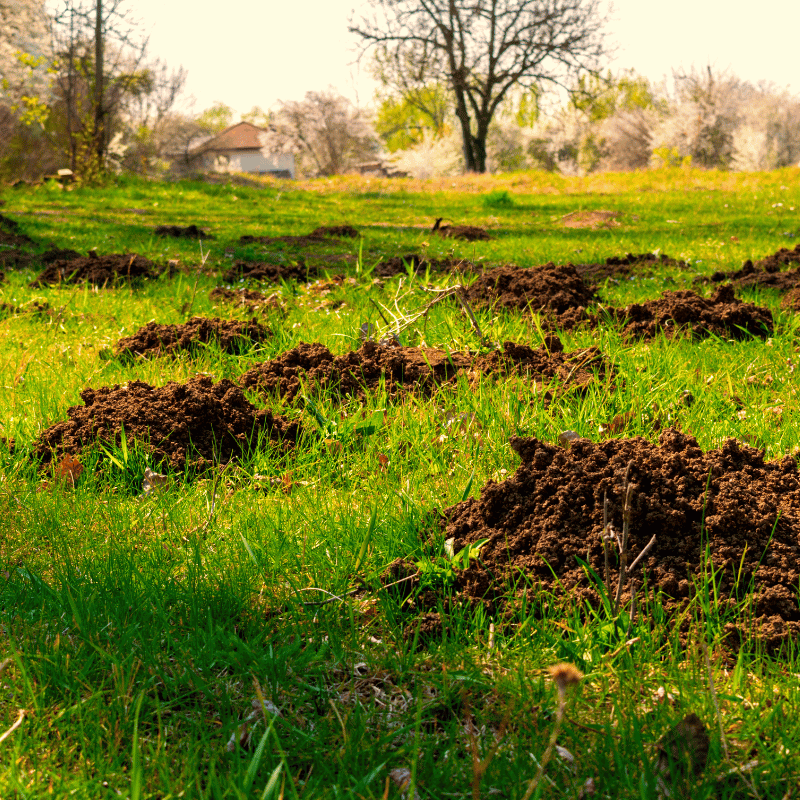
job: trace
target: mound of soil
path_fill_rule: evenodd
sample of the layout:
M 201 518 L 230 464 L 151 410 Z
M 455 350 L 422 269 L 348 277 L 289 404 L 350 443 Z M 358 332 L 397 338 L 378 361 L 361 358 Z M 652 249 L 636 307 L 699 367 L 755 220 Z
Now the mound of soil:
M 769 309 L 735 299 L 733 287 L 729 284 L 721 287 L 709 298 L 704 298 L 691 291 L 664 291 L 660 298 L 640 304 L 632 304 L 623 308 L 607 307 L 603 314 L 589 311 L 583 308 L 573 309 L 553 317 L 550 322 L 555 329 L 568 330 L 584 323 L 594 328 L 607 319 L 615 320 L 623 325 L 621 333 L 624 337 L 650 339 L 662 332 L 670 337 L 690 333 L 695 339 L 713 335 L 725 338 L 741 339 L 750 336 L 768 337 L 773 331 L 773 319 Z
M 463 240 L 472 242 L 475 241 L 485 241 L 493 239 L 484 228 L 466 225 L 442 225 L 441 223 L 443 218 L 437 218 L 433 226 L 431 232 L 443 237 Z
M 8 268 L 21 269 L 27 268 L 34 264 L 49 264 L 59 260 L 69 260 L 82 257 L 77 251 L 52 247 L 43 253 L 37 255 L 17 247 L 6 250 L 0 250 L 0 266 Z
M 29 285 L 35 288 L 57 284 L 73 284 L 85 282 L 100 286 L 107 284 L 113 285 L 117 283 L 156 277 L 164 270 L 142 256 L 134 254 L 110 254 L 101 256 L 92 250 L 88 256 L 65 259 L 56 259 Z
M 167 355 L 189 350 L 198 345 L 214 342 L 225 352 L 236 353 L 253 343 L 265 341 L 272 335 L 271 331 L 259 323 L 254 319 L 248 322 L 215 318 L 194 317 L 184 324 L 160 324 L 150 322 L 131 335 L 120 339 L 116 345 L 116 357 L 128 358 Z
M 664 254 L 645 253 L 637 254 L 629 253 L 622 257 L 613 256 L 606 259 L 604 263 L 575 265 L 575 269 L 585 282 L 590 283 L 611 278 L 626 277 L 633 273 L 648 275 L 650 269 L 666 266 L 681 269 L 687 269 L 691 266 L 688 262 L 676 260 Z
M 4 302 L 0 303 L 0 317 L 5 316 L 28 314 L 35 315 L 39 315 L 47 313 L 50 309 L 50 305 L 46 302 L 33 301 L 21 306 L 15 306 Z
M 793 262 L 789 261 L 782 262 L 770 256 L 771 260 L 766 260 L 758 263 L 763 268 L 757 268 L 750 259 L 745 261 L 741 269 L 727 272 L 717 271 L 710 276 L 696 278 L 694 282 L 706 284 L 727 281 L 732 281 L 735 288 L 758 287 L 774 288 L 779 291 L 788 291 L 800 282 L 800 267 L 781 272 L 780 269 L 783 264 Z M 780 252 L 791 254 L 795 251 L 784 250 Z
M 23 247 L 35 245 L 35 241 L 26 235 L 21 233 L 19 229 L 19 223 L 15 220 L 0 214 L 0 245 L 11 247 Z
M 544 346 L 536 349 L 506 341 L 502 350 L 483 355 L 429 348 L 407 347 L 366 342 L 357 350 L 341 356 L 334 356 L 327 347 L 318 343 L 302 343 L 273 360 L 255 365 L 242 375 L 239 381 L 242 386 L 292 401 L 298 396 L 303 385 L 311 392 L 333 390 L 342 395 L 358 395 L 377 388 L 383 383 L 391 396 L 410 391 L 430 394 L 439 386 L 455 379 L 459 373 L 507 374 L 518 373 L 528 375 L 540 384 L 557 384 L 559 389 L 571 388 L 584 389 L 595 380 L 605 380 L 612 372 L 599 350 L 591 348 L 565 353 L 561 342 L 555 337 L 548 337 Z
M 209 234 L 194 224 L 185 227 L 181 227 L 176 225 L 161 225 L 156 227 L 154 231 L 155 235 L 179 238 L 204 239 L 215 239 L 213 235 Z
M 214 383 L 209 377 L 199 376 L 184 383 L 170 382 L 159 388 L 140 381 L 131 381 L 126 385 L 83 390 L 80 395 L 85 405 L 68 408 L 68 420 L 57 423 L 43 431 L 33 444 L 33 456 L 45 466 L 57 462 L 66 455 L 78 456 L 83 448 L 99 442 L 106 446 L 119 447 L 123 426 L 129 450 L 134 439 L 152 454 L 152 462 L 155 467 L 164 463 L 179 471 L 189 467 L 201 469 L 242 456 L 251 446 L 263 440 L 286 444 L 295 442 L 300 432 L 299 425 L 265 410 L 258 410 L 245 399 L 242 389 L 227 379 Z
M 472 261 L 457 259 L 443 259 L 427 258 L 414 253 L 403 256 L 394 256 L 377 264 L 374 269 L 374 275 L 378 277 L 390 277 L 400 274 L 407 275 L 407 264 L 416 273 L 424 272 L 429 269 L 433 271 L 472 271 L 476 269 L 476 265 Z
M 624 477 L 630 462 L 631 504 L 629 565 L 654 535 L 655 542 L 642 561 L 651 589 L 664 591 L 673 607 L 691 598 L 694 580 L 701 577 L 706 542 L 710 549 L 710 565 L 719 580 L 720 604 L 731 606 L 753 583 L 758 594 L 754 610 L 761 636 L 773 645 L 800 632 L 800 609 L 797 598 L 800 532 L 800 478 L 794 458 L 766 464 L 761 452 L 729 439 L 719 449 L 704 453 L 693 437 L 668 428 L 654 445 L 641 438 L 611 440 L 598 444 L 579 438 L 567 449 L 531 438 L 512 438 L 511 445 L 523 461 L 515 473 L 503 483 L 489 482 L 481 488 L 479 499 L 471 498 L 444 511 L 441 526 L 457 552 L 465 545 L 487 537 L 489 541 L 481 550 L 481 559 L 460 575 L 460 592 L 478 601 L 499 601 L 512 580 L 518 585 L 520 571 L 541 588 L 559 595 L 565 590 L 572 593 L 570 602 L 599 604 L 599 596 L 575 557 L 586 560 L 600 577 L 605 573 L 602 539 L 604 494 L 608 495 L 610 520 L 617 532 L 623 529 Z M 616 587 L 616 557 L 612 557 L 612 578 Z
M 798 284 L 785 295 L 782 302 L 782 307 L 796 312 L 800 312 L 800 281 Z
M 232 266 L 221 278 L 222 282 L 230 284 L 243 280 L 277 282 L 284 280 L 293 280 L 297 282 L 306 282 L 316 279 L 320 273 L 317 267 L 306 263 L 301 259 L 297 264 L 281 264 L 262 262 L 236 261 Z
M 760 268 L 766 271 L 778 271 L 784 266 L 792 264 L 796 264 L 800 265 L 800 244 L 797 244 L 793 249 L 781 248 L 773 254 L 764 259 L 756 261 L 756 267 Z
M 268 245 L 278 243 L 287 244 L 293 246 L 308 246 L 323 243 L 332 239 L 355 238 L 361 235 L 357 229 L 348 225 L 339 226 L 322 226 L 317 228 L 309 234 L 296 236 L 290 235 L 276 237 L 244 235 L 238 240 L 242 244 L 250 244 L 255 243 Z
M 552 263 L 530 268 L 519 268 L 507 265 L 501 266 L 484 273 L 465 290 L 469 302 L 477 307 L 495 306 L 512 309 L 546 310 L 558 314 L 591 304 L 598 299 L 593 289 L 584 282 L 573 265 L 556 265 Z
M 563 226 L 569 228 L 585 228 L 596 229 L 600 227 L 613 227 L 620 224 L 616 221 L 620 215 L 619 212 L 603 210 L 592 210 L 588 211 L 580 211 L 572 212 L 562 217 L 560 221 Z
M 215 302 L 229 304 L 243 309 L 252 314 L 258 311 L 276 311 L 283 312 L 285 309 L 278 294 L 266 295 L 257 291 L 243 288 L 237 290 L 227 289 L 223 287 L 217 287 L 210 292 L 209 299 Z

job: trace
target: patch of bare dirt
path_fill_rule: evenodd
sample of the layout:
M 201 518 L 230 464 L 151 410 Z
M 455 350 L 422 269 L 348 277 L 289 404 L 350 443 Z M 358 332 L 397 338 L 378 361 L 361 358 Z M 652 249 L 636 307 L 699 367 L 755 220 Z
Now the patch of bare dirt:
M 553 385 L 554 389 L 584 389 L 597 380 L 603 381 L 611 377 L 613 370 L 596 347 L 566 353 L 558 337 L 548 337 L 544 346 L 537 348 L 506 342 L 502 350 L 480 355 L 459 351 L 448 352 L 440 349 L 411 347 L 365 342 L 358 350 L 336 357 L 321 343 L 301 343 L 277 358 L 251 367 L 239 380 L 241 385 L 290 402 L 296 399 L 304 385 L 309 392 L 334 391 L 342 395 L 360 395 L 383 384 L 390 396 L 412 391 L 428 394 L 464 373 L 472 377 L 482 374 L 523 374 L 543 386 Z
M 262 325 L 254 319 L 248 322 L 215 318 L 194 317 L 184 324 L 160 324 L 153 322 L 148 323 L 132 335 L 120 338 L 115 347 L 116 356 L 121 358 L 150 357 L 165 355 L 173 355 L 181 351 L 189 351 L 201 344 L 216 343 L 223 352 L 237 353 L 257 342 L 265 341 L 273 335 L 270 330 Z
M 108 447 L 120 447 L 123 426 L 129 450 L 134 439 L 150 452 L 153 465 L 157 467 L 166 465 L 179 472 L 189 467 L 201 469 L 237 459 L 258 443 L 266 441 L 286 445 L 296 442 L 300 432 L 300 426 L 267 410 L 259 410 L 246 400 L 241 387 L 226 379 L 214 383 L 210 377 L 200 376 L 183 383 L 171 382 L 159 388 L 140 381 L 96 389 L 87 388 L 81 394 L 84 405 L 68 408 L 66 421 L 58 422 L 42 432 L 33 444 L 33 456 L 45 466 L 58 462 L 66 455 L 79 456 L 83 449 L 98 442 Z
M 234 290 L 221 287 L 217 287 L 210 292 L 209 299 L 218 303 L 231 305 L 244 310 L 250 314 L 258 312 L 273 312 L 285 313 L 285 307 L 278 294 L 266 295 L 260 292 L 243 288 Z
M 665 254 L 644 253 L 638 254 L 629 253 L 622 257 L 613 256 L 606 259 L 604 263 L 592 264 L 575 264 L 575 269 L 584 281 L 591 283 L 611 278 L 627 277 L 632 274 L 645 275 L 651 274 L 652 269 L 666 266 L 681 269 L 688 269 L 691 265 L 687 262 L 674 259 Z
M 395 256 L 380 262 L 374 267 L 374 276 L 379 277 L 391 277 L 399 274 L 406 275 L 409 267 L 414 273 L 420 273 L 429 270 L 438 272 L 473 271 L 478 268 L 472 261 L 460 259 L 444 259 L 428 258 L 414 253 L 403 256 Z
M 773 254 L 761 260 L 757 260 L 755 266 L 766 271 L 778 271 L 783 267 L 788 265 L 795 264 L 800 265 L 800 244 L 797 244 L 793 249 L 781 248 Z
M 800 312 L 800 281 L 793 289 L 792 289 L 787 292 L 782 301 L 782 307 L 796 312 Z
M 82 257 L 77 251 L 52 247 L 39 255 L 17 247 L 6 250 L 0 250 L 0 266 L 15 269 L 24 269 L 36 265 L 42 264 L 46 265 L 58 260 L 69 260 Z
M 705 284 L 731 281 L 736 288 L 756 287 L 761 288 L 772 288 L 782 292 L 787 291 L 800 283 L 800 266 L 781 272 L 782 265 L 793 263 L 800 263 L 800 259 L 796 262 L 789 260 L 781 261 L 773 257 L 755 264 L 751 260 L 747 259 L 739 270 L 731 271 L 716 271 L 710 276 L 696 278 L 694 282 Z M 784 253 L 791 255 L 795 251 L 788 251 L 784 249 L 777 254 Z
M 538 267 L 522 268 L 506 265 L 487 271 L 466 289 L 467 300 L 475 307 L 493 306 L 512 309 L 544 310 L 558 315 L 571 309 L 584 308 L 599 299 L 592 288 L 586 284 L 572 264 L 556 265 L 552 262 Z
M 143 256 L 135 254 L 118 254 L 98 255 L 95 251 L 91 251 L 88 256 L 68 259 L 55 259 L 29 286 L 36 288 L 48 285 L 87 283 L 99 286 L 112 285 L 156 277 L 164 270 Z
M 618 218 L 621 216 L 619 212 L 603 210 L 588 211 L 576 211 L 563 216 L 560 221 L 563 226 L 569 228 L 585 228 L 596 229 L 602 227 L 614 227 L 619 225 Z
M 599 594 L 575 558 L 586 560 L 599 576 L 604 576 L 602 532 L 604 495 L 608 495 L 610 520 L 617 532 L 623 529 L 624 477 L 629 463 L 632 488 L 629 565 L 655 535 L 655 541 L 642 562 L 651 589 L 664 592 L 673 608 L 691 599 L 705 569 L 714 570 L 719 586 L 721 608 L 732 608 L 750 587 L 756 589 L 753 626 L 771 647 L 800 634 L 800 609 L 796 595 L 800 571 L 800 480 L 797 462 L 790 457 L 767 464 L 761 452 L 729 439 L 719 449 L 703 452 L 692 436 L 667 428 L 656 446 L 641 438 L 611 440 L 596 444 L 584 439 L 575 439 L 568 449 L 531 438 L 512 438 L 511 444 L 523 462 L 513 475 L 502 483 L 490 481 L 480 489 L 480 495 L 444 510 L 441 526 L 446 537 L 453 537 L 456 553 L 465 545 L 488 537 L 479 559 L 460 575 L 459 587 L 463 597 L 500 606 L 511 582 L 518 586 L 520 571 L 535 585 L 527 590 L 531 601 L 540 592 L 569 593 L 570 602 L 599 604 Z M 617 561 L 614 556 L 610 573 L 616 586 Z M 703 565 L 706 542 L 710 552 L 710 564 Z
M 28 314 L 36 316 L 48 313 L 50 310 L 50 306 L 48 302 L 32 301 L 20 306 L 16 306 L 4 302 L 0 303 L 0 317 L 4 316 L 23 315 Z
M 623 308 L 607 307 L 602 313 L 580 308 L 567 311 L 552 318 L 551 322 L 556 329 L 567 330 L 582 324 L 595 327 L 608 319 L 622 324 L 621 332 L 624 337 L 650 339 L 662 333 L 670 337 L 688 334 L 695 338 L 703 338 L 710 335 L 726 338 L 741 339 L 750 336 L 758 336 L 765 338 L 773 333 L 773 319 L 769 309 L 735 299 L 733 287 L 729 284 L 721 287 L 709 298 L 704 298 L 691 291 L 665 291 L 659 298 L 640 304 L 632 304 Z
M 307 235 L 288 235 L 275 237 L 244 235 L 238 241 L 242 244 L 263 244 L 267 245 L 279 243 L 294 246 L 310 246 L 344 238 L 357 238 L 360 234 L 356 228 L 348 225 L 341 225 L 337 226 L 320 226 Z
M 484 228 L 468 225 L 459 225 L 441 224 L 444 218 L 437 218 L 431 230 L 431 232 L 445 238 L 457 239 L 471 242 L 478 241 L 487 241 L 493 239 Z
M 298 263 L 288 264 L 253 261 L 236 261 L 229 270 L 224 273 L 221 279 L 223 283 L 231 284 L 242 280 L 276 282 L 292 280 L 298 282 L 306 282 L 316 279 L 320 274 L 319 268 L 311 264 L 307 264 L 301 259 Z
M 183 227 L 176 225 L 158 225 L 154 230 L 155 235 L 176 238 L 205 239 L 214 239 L 215 237 L 194 224 Z

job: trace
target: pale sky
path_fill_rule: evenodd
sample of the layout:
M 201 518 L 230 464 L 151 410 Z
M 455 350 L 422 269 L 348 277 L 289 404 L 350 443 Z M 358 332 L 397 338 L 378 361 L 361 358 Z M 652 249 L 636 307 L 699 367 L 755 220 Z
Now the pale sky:
M 363 65 L 355 65 L 354 39 L 346 30 L 351 10 L 365 7 L 360 0 L 285 0 L 281 3 L 232 0 L 211 7 L 170 0 L 130 0 L 131 11 L 150 35 L 149 55 L 188 69 L 187 92 L 196 98 L 195 111 L 199 111 L 220 100 L 242 113 L 257 105 L 267 110 L 281 100 L 300 100 L 307 90 L 323 90 L 330 86 L 365 106 L 372 98 L 375 87 Z M 711 66 L 719 70 L 727 70 L 750 82 L 767 81 L 800 95 L 800 49 L 797 44 L 800 27 L 800 2 L 794 0 L 672 0 L 658 3 L 653 0 L 614 0 L 613 18 L 608 27 L 608 43 L 617 46 L 616 58 L 608 65 L 614 69 L 632 68 L 654 81 L 671 76 L 673 69 Z

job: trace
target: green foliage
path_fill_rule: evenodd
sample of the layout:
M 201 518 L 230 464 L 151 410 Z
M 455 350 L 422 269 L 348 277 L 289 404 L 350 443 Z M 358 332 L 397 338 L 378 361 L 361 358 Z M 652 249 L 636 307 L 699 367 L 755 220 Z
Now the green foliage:
M 233 124 L 233 109 L 222 102 L 219 101 L 208 108 L 204 110 L 197 116 L 196 121 L 201 128 L 211 133 L 219 133 L 229 127 Z
M 516 202 L 513 196 L 506 190 L 497 189 L 487 193 L 481 198 L 481 202 L 484 207 L 491 208 L 511 208 L 515 206 Z
M 609 71 L 605 76 L 583 74 L 578 77 L 577 85 L 571 96 L 571 103 L 577 110 L 582 111 L 590 122 L 599 122 L 610 117 L 619 110 L 631 110 L 657 107 L 658 101 L 648 80 L 631 70 L 616 76 Z
M 388 150 L 392 152 L 409 148 L 421 142 L 427 132 L 434 136 L 441 136 L 446 130 L 443 119 L 425 109 L 436 107 L 444 90 L 440 85 L 434 84 L 415 91 L 415 99 L 390 97 L 381 100 L 374 122 L 375 130 L 384 142 Z

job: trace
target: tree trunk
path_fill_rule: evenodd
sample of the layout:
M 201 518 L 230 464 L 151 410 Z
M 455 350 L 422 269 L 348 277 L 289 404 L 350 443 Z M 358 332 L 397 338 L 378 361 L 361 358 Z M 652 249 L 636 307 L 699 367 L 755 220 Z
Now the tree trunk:
M 102 0 L 96 0 L 95 29 L 95 73 L 94 100 L 94 125 L 93 136 L 98 170 L 103 168 L 105 144 L 104 119 L 104 97 L 103 48 L 102 5 Z

